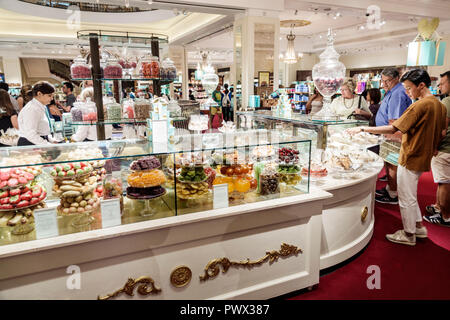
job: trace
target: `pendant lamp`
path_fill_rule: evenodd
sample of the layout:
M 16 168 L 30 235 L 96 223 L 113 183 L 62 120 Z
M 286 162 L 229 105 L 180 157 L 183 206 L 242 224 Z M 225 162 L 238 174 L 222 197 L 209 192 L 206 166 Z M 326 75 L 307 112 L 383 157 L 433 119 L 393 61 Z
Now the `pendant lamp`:
M 284 58 L 284 62 L 288 64 L 292 64 L 297 63 L 297 55 L 295 51 L 294 41 L 296 37 L 295 36 L 292 32 L 292 28 L 291 31 L 287 36 L 288 43 L 287 44 L 287 50 Z

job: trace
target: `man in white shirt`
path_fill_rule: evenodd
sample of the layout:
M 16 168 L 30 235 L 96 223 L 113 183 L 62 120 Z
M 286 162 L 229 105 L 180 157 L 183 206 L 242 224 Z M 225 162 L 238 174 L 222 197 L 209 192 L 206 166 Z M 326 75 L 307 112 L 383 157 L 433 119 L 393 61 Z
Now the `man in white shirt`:
M 19 114 L 18 119 L 20 138 L 18 142 L 18 146 L 31 145 L 45 145 L 56 142 L 51 136 L 50 123 L 48 111 L 46 106 L 52 101 L 55 90 L 51 84 L 47 82 L 37 82 L 33 88 L 33 100 L 25 105 Z

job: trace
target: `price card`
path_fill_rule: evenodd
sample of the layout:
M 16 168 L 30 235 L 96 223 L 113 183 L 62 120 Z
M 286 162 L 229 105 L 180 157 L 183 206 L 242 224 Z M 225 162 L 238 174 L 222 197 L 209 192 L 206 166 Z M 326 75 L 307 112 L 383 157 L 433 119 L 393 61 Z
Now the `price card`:
M 225 208 L 229 206 L 228 195 L 228 184 L 219 184 L 213 186 L 213 208 L 216 209 Z
M 51 237 L 55 237 L 59 235 L 58 229 L 56 209 L 54 208 L 45 208 L 43 209 L 38 209 L 34 211 L 34 215 L 36 234 L 36 239 L 42 239 Z
M 152 130 L 153 134 L 152 136 L 153 152 L 156 153 L 164 153 L 168 152 L 168 133 L 167 120 L 153 120 L 152 123 Z
M 107 228 L 116 226 L 121 225 L 121 223 L 120 198 L 115 199 L 101 200 L 101 206 L 102 224 L 102 228 Z

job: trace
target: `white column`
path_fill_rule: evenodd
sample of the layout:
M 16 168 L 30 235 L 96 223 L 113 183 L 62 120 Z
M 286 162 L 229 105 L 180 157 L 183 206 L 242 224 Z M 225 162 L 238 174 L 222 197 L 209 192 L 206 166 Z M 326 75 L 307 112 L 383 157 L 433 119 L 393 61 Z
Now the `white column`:
M 22 77 L 20 59 L 19 57 L 10 57 L 4 56 L 3 59 L 3 70 L 5 77 L 5 82 L 12 84 L 13 83 L 22 85 Z

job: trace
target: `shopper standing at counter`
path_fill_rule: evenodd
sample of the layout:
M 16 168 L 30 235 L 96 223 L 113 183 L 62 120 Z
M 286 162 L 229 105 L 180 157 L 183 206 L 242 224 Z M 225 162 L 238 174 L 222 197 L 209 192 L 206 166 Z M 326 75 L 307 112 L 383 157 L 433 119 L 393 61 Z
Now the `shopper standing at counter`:
M 23 85 L 21 88 L 20 92 L 20 96 L 17 99 L 18 104 L 19 106 L 19 110 L 23 110 L 22 109 L 27 103 L 33 99 L 32 90 L 32 86 L 30 85 Z
M 18 120 L 17 113 L 14 108 L 13 104 L 11 103 L 10 96 L 8 92 L 0 88 L 0 129 L 4 132 L 11 128 L 18 129 Z M 4 144 L 0 143 L 0 147 L 10 146 L 5 144 Z M 0 136 L 2 135 L 1 130 L 0 132 Z
M 424 216 L 425 220 L 431 223 L 440 225 L 450 227 L 450 126 L 450 97 L 446 97 L 442 101 L 447 110 L 447 126 L 446 135 L 439 146 L 437 154 L 432 158 L 431 165 L 434 182 L 438 184 L 436 199 L 436 204 L 425 207 L 430 216 Z M 450 94 L 450 71 L 441 74 L 439 86 L 442 94 Z
M 313 115 L 321 110 L 323 106 L 323 97 L 319 91 L 318 92 L 317 88 L 314 88 L 314 93 L 308 101 L 306 105 L 306 109 L 307 113 L 309 113 Z
M 400 76 L 398 70 L 394 68 L 385 68 L 381 73 L 381 83 L 382 87 L 386 92 L 376 116 L 375 121 L 376 126 L 385 126 L 391 124 L 402 115 L 411 104 L 411 100 L 406 93 L 404 88 L 400 81 Z M 385 162 L 386 177 L 383 177 L 382 181 L 386 179 L 387 183 L 385 188 L 376 191 L 376 201 L 381 203 L 396 204 L 398 203 L 397 183 L 397 166 L 389 163 Z M 400 152 L 401 134 L 399 131 L 396 135 L 387 136 L 388 142 L 392 146 L 396 146 Z
M 50 127 L 50 117 L 48 112 L 47 105 L 50 104 L 53 99 L 55 89 L 49 82 L 37 82 L 33 88 L 33 100 L 26 104 L 19 114 L 18 120 L 20 135 L 18 142 L 18 146 L 33 145 L 50 144 L 50 142 L 56 142 L 50 135 L 51 132 Z
M 5 82 L 0 82 L 0 89 L 1 89 L 5 90 L 8 94 L 10 98 L 10 100 L 13 106 L 15 111 L 18 112 L 20 111 L 19 105 L 17 101 L 14 97 L 9 94 L 9 85 Z
M 354 115 L 359 115 L 363 117 L 368 120 L 371 118 L 372 114 L 369 109 L 366 100 L 362 96 L 356 95 L 354 93 L 356 85 L 353 79 L 349 78 L 342 84 L 341 89 L 341 95 L 333 100 L 330 106 L 331 110 L 337 115 L 344 119 L 346 119 Z
M 446 119 L 447 111 L 445 107 L 428 89 L 431 83 L 431 79 L 426 71 L 421 69 L 417 69 L 406 72 L 402 77 L 401 81 L 408 95 L 413 99 L 419 99 L 404 112 L 402 116 L 390 125 L 375 127 L 359 127 L 346 130 L 351 134 L 362 132 L 377 134 L 393 134 L 398 131 L 403 132 L 399 161 L 397 181 L 398 185 L 398 196 L 403 225 L 403 230 L 399 230 L 393 234 L 387 234 L 386 237 L 389 241 L 413 246 L 416 242 L 416 238 L 427 238 L 427 230 L 422 224 L 422 217 L 417 198 L 417 190 L 419 178 L 422 173 L 430 170 L 431 160 L 443 137 L 443 132 L 446 128 Z
M 70 112 L 71 108 L 73 107 L 73 103 L 77 102 L 76 101 L 76 98 L 74 94 L 73 93 L 74 88 L 72 83 L 68 82 L 64 82 L 63 85 L 63 89 L 62 87 L 63 92 L 66 96 L 66 104 L 63 108 L 65 112 Z

